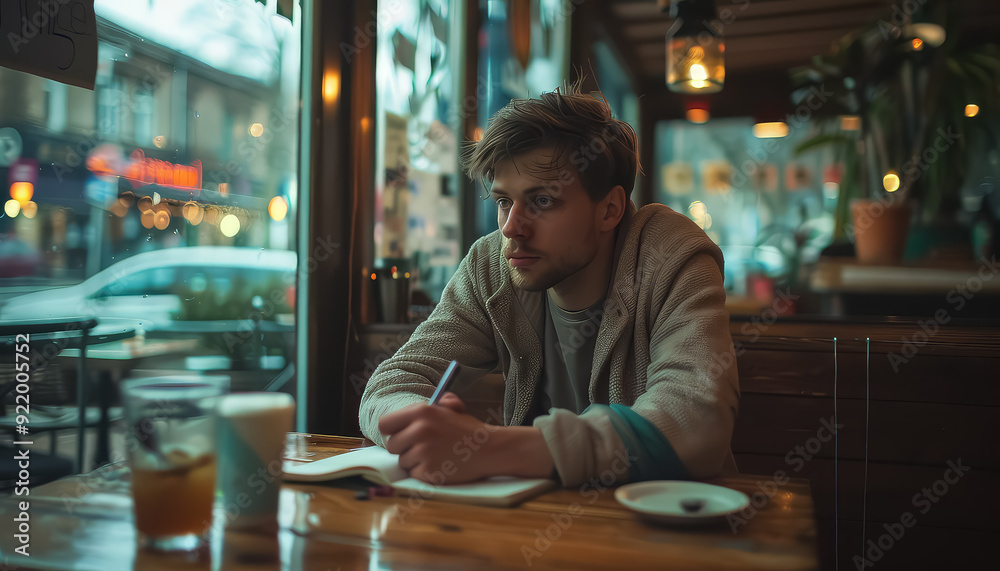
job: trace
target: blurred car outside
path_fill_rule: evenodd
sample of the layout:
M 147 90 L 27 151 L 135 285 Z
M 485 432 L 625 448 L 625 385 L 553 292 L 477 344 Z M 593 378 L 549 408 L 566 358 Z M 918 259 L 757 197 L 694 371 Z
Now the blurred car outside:
M 160 330 L 176 330 L 177 322 L 201 322 L 234 320 L 289 321 L 293 312 L 297 257 L 294 251 L 218 246 L 192 246 L 139 253 L 112 265 L 78 284 L 25 294 L 7 299 L 0 311 L 0 320 L 49 319 L 63 317 L 96 317 L 101 320 L 120 319 L 134 321 L 141 332 L 148 333 Z M 189 330 L 196 329 L 198 324 L 190 324 Z

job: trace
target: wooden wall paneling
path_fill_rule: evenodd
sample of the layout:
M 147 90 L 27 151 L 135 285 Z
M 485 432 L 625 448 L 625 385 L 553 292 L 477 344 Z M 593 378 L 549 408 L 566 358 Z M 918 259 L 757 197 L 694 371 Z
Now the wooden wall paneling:
M 896 522 L 904 511 L 912 512 L 920 525 L 956 528 L 974 528 L 1000 532 L 1000 521 L 995 516 L 996 502 L 992 505 L 982 501 L 981 491 L 1000 488 L 1000 471 L 971 467 L 963 460 L 961 464 L 972 468 L 958 479 L 953 472 L 946 475 L 954 481 L 935 502 L 921 495 L 925 487 L 936 497 L 933 487 L 937 481 L 944 478 L 949 467 L 947 463 L 936 466 L 918 466 L 869 462 L 867 469 L 867 504 L 864 499 L 865 465 L 863 461 L 841 459 L 835 464 L 833 460 L 818 458 L 802 463 L 788 463 L 780 456 L 734 454 L 741 472 L 771 476 L 777 474 L 810 479 L 817 518 L 839 518 L 860 521 L 864 517 L 873 522 Z M 839 486 L 835 489 L 835 475 Z
M 886 354 L 872 354 L 869 367 L 871 399 L 901 401 L 1000 406 L 1000 381 L 996 378 L 1000 369 L 1000 359 L 985 357 L 965 357 L 958 360 L 953 357 L 919 353 L 906 364 L 897 364 L 895 371 Z M 793 352 L 773 350 L 753 351 L 753 356 L 738 360 L 741 393 L 778 394 L 833 398 L 833 356 L 811 352 Z M 838 396 L 843 398 L 865 399 L 865 354 L 841 352 L 837 359 L 838 377 Z
M 997 454 L 991 447 L 982 445 L 983 435 L 1000 435 L 1000 415 L 994 407 L 924 403 L 904 403 L 888 401 L 871 401 L 868 419 L 868 460 L 929 465 L 938 465 L 950 459 L 961 457 L 980 468 L 1000 468 Z M 834 414 L 833 399 L 759 394 L 745 394 L 742 398 L 733 441 L 734 452 L 778 455 L 784 456 L 807 444 L 810 439 L 824 437 L 828 431 L 823 427 L 832 421 Z M 839 457 L 850 459 L 865 459 L 866 404 L 862 399 L 838 399 L 837 409 Z M 816 450 L 816 456 L 826 458 L 833 458 L 834 443 L 831 439 Z
M 970 570 L 987 569 L 995 564 L 995 548 L 1000 540 L 1000 532 L 984 530 L 938 528 L 918 525 L 907 529 L 899 540 L 884 537 L 888 532 L 881 524 L 875 525 L 868 523 L 864 528 L 866 540 L 862 540 L 862 522 L 841 521 L 839 525 L 839 566 L 840 570 L 871 569 L 875 571 L 954 570 Z M 818 524 L 820 559 L 823 569 L 833 571 L 835 559 L 834 542 L 825 540 L 834 536 L 833 520 L 819 519 Z M 872 549 L 868 542 L 876 543 L 881 540 L 889 549 L 884 551 L 880 549 L 871 551 L 874 565 L 863 564 L 861 568 L 853 556 L 861 557 L 862 547 L 867 551 Z

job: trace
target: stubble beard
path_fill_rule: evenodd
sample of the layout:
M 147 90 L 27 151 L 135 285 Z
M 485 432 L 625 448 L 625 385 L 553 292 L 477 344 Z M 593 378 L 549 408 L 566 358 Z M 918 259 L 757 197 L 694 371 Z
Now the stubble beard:
M 510 266 L 510 273 L 512 284 L 519 289 L 530 292 L 538 292 L 545 291 L 557 285 L 583 268 L 587 264 L 575 264 L 568 261 L 564 261 L 554 267 L 537 268 L 537 266 L 545 263 L 547 259 L 543 258 L 526 271 Z
M 512 284 L 519 289 L 530 292 L 535 292 L 544 291 L 557 284 L 562 280 L 552 277 L 549 272 L 539 275 L 536 279 L 532 279 L 525 275 L 525 272 L 517 268 L 511 267 L 510 272 Z

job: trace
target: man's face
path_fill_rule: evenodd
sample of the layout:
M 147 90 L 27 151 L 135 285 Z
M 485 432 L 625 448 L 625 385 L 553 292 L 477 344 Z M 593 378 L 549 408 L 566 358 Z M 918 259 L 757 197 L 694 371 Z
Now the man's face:
M 513 285 L 528 291 L 543 291 L 554 286 L 573 287 L 573 278 L 594 260 L 598 250 L 598 204 L 592 201 L 578 179 L 575 169 L 565 166 L 556 171 L 541 171 L 552 162 L 552 150 L 543 150 L 498 163 L 495 168 L 491 196 L 498 204 L 498 224 L 504 237 L 503 254 L 510 268 Z

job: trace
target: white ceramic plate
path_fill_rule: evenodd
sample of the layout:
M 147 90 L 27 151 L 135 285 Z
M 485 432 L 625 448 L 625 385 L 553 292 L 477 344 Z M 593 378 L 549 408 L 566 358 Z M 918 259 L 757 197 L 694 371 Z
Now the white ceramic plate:
M 615 496 L 618 502 L 637 513 L 642 518 L 652 522 L 675 525 L 692 525 L 717 523 L 724 520 L 727 515 L 737 512 L 749 506 L 749 499 L 746 494 L 732 489 L 699 482 L 683 481 L 648 481 L 625 485 L 616 489 Z

